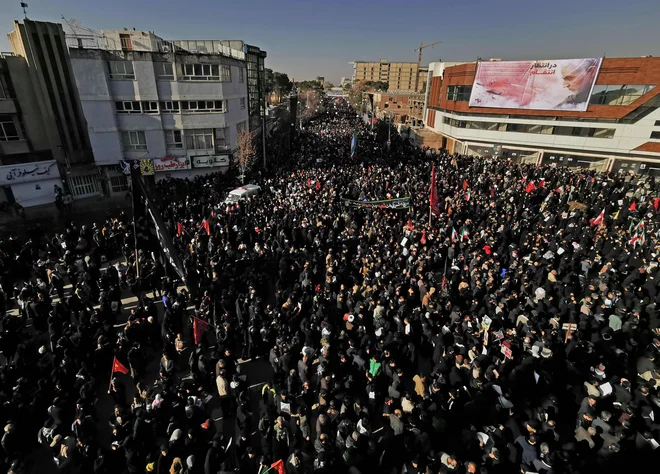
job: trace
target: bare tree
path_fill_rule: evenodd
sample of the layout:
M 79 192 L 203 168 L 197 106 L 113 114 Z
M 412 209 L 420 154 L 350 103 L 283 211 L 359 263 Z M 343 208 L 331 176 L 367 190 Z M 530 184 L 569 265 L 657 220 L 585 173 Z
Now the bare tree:
M 240 130 L 237 135 L 237 150 L 235 154 L 241 170 L 242 183 L 244 184 L 246 171 L 251 165 L 253 160 L 256 155 L 256 151 L 253 139 L 253 133 L 247 130 Z

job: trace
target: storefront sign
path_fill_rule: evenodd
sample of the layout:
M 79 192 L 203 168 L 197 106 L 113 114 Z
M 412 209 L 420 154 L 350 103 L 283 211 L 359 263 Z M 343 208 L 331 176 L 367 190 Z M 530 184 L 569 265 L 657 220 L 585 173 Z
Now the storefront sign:
M 190 161 L 185 157 L 166 156 L 168 157 L 153 159 L 154 164 L 154 168 L 156 172 L 173 171 L 190 169 Z
M 229 166 L 230 163 L 228 155 L 217 155 L 215 156 L 198 156 L 192 157 L 193 163 L 194 168 L 214 167 L 225 166 Z
M 31 163 L 16 165 L 0 166 L 0 185 L 8 185 L 20 183 L 45 180 L 46 179 L 60 178 L 59 170 L 54 160 L 50 161 Z

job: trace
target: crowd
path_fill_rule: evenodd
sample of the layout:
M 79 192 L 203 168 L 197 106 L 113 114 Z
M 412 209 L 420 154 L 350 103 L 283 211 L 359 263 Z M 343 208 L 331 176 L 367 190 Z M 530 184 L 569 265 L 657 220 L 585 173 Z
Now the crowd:
M 256 180 L 263 192 L 241 203 L 224 203 L 228 183 L 220 176 L 158 182 L 153 193 L 185 268 L 185 283 L 161 259 L 146 220 L 137 224 L 138 253 L 129 217 L 123 214 L 91 227 L 72 225 L 52 238 L 42 229 L 1 239 L 0 421 L 3 427 L 0 472 L 209 474 L 322 473 L 567 473 L 620 472 L 630 465 L 647 471 L 657 465 L 660 412 L 658 355 L 660 351 L 658 223 L 660 190 L 654 179 L 546 166 L 518 165 L 503 159 L 484 159 L 414 148 L 395 135 L 389 148 L 376 132 L 362 126 L 344 102 L 325 101 L 318 114 L 304 126 L 288 164 Z M 373 201 L 411 196 L 411 209 L 347 206 L 344 200 Z M 438 212 L 430 213 L 429 197 L 433 168 L 436 176 Z M 251 380 L 246 367 L 266 365 L 266 379 Z M 129 310 L 121 307 L 127 291 L 138 298 Z M 357 134 L 357 149 L 351 153 L 351 136 Z

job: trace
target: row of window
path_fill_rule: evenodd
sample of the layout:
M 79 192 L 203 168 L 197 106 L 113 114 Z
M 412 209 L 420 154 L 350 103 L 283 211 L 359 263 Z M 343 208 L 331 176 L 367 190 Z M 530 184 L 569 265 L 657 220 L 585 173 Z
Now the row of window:
M 560 126 L 530 124 L 487 122 L 465 121 L 444 117 L 443 122 L 448 125 L 458 128 L 494 131 L 556 135 L 588 137 L 610 139 L 614 137 L 615 129 L 584 127 Z
M 635 101 L 653 89 L 656 85 L 596 85 L 593 89 L 589 103 L 593 105 L 626 106 L 630 105 Z
M 231 73 L 231 67 L 228 65 L 206 64 L 186 64 L 176 63 L 177 79 L 185 81 L 210 81 L 231 82 L 232 78 Z M 108 72 L 111 79 L 122 80 L 135 80 L 136 76 L 133 62 L 129 61 L 107 61 Z M 155 77 L 160 80 L 175 80 L 174 63 L 166 62 L 153 62 Z M 239 75 L 238 79 L 239 83 L 244 83 L 244 68 L 238 68 Z
M 165 140 L 167 149 L 183 149 L 185 144 L 185 149 L 192 150 L 214 150 L 218 152 L 226 151 L 228 144 L 228 128 L 219 128 L 209 129 L 164 130 Z M 146 135 L 145 131 L 121 131 L 121 140 L 124 151 L 144 151 L 148 150 Z M 247 127 L 247 122 L 242 122 L 237 124 L 237 131 L 239 132 Z
M 141 113 L 148 114 L 169 113 L 189 113 L 218 112 L 223 113 L 227 112 L 227 100 L 195 100 L 193 101 L 119 101 L 115 103 L 117 113 L 137 114 Z M 245 110 L 246 99 L 240 97 L 240 108 Z
M 468 102 L 472 91 L 472 86 L 448 86 L 447 88 L 446 99 L 450 101 L 464 102 Z

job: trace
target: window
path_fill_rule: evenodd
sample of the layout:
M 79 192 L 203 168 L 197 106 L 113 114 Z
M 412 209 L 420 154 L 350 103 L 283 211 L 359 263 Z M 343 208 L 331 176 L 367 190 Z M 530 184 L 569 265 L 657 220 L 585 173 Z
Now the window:
M 202 80 L 220 80 L 219 65 L 203 64 L 181 64 L 181 80 L 193 80 L 197 81 Z
M 179 130 L 164 130 L 165 135 L 166 147 L 169 148 L 183 148 L 182 132 Z
M 154 65 L 157 79 L 162 80 L 173 80 L 174 78 L 173 68 L 173 64 L 168 62 L 155 62 Z
M 241 99 L 240 97 L 240 107 L 241 109 L 245 109 L 246 105 L 246 100 L 243 96 Z
M 653 89 L 655 85 L 599 85 L 594 86 L 590 100 L 590 104 L 595 105 L 624 106 L 628 106 Z
M 215 129 L 215 136 L 216 152 L 220 152 L 228 150 L 228 145 L 226 141 L 226 130 L 228 129 L 223 128 Z
M 238 71 L 239 73 L 239 83 L 243 83 L 244 81 L 244 69 L 239 67 Z
M 16 125 L 11 115 L 0 115 L 0 141 L 17 141 L 21 139 L 19 135 L 18 127 Z
M 231 82 L 231 67 L 227 65 L 222 65 L 222 82 Z
M 156 101 L 143 101 L 141 104 L 143 113 L 153 114 L 157 114 L 158 112 L 158 102 Z
M 131 61 L 107 61 L 110 79 L 131 80 L 135 80 L 135 75 L 133 65 Z
M 650 138 L 653 139 L 660 139 L 660 131 L 653 131 L 651 134 Z
M 181 110 L 185 113 L 212 112 L 226 112 L 225 103 L 227 101 L 216 100 L 218 101 L 181 101 Z
M 185 130 L 186 146 L 187 149 L 198 150 L 208 150 L 213 149 L 213 134 L 212 129 L 195 129 L 191 130 Z
M 114 176 L 110 177 L 111 189 L 113 193 L 119 193 L 128 191 L 128 183 L 127 178 L 124 174 L 120 176 Z
M 144 131 L 121 131 L 121 138 L 124 151 L 130 151 L 147 150 L 147 146 L 146 139 Z
M 448 86 L 446 99 L 450 101 L 469 101 L 470 93 L 471 95 L 472 86 Z
M 161 101 L 160 104 L 160 108 L 162 112 L 167 113 L 172 113 L 179 112 L 179 102 L 177 101 Z
M 660 127 L 660 120 L 656 120 L 654 124 L 654 126 L 658 127 L 659 125 Z
M 115 102 L 117 113 L 141 113 L 141 107 L 139 101 L 122 101 L 118 102 Z
M 132 42 L 130 36 L 130 34 L 121 34 L 119 35 L 120 39 L 121 49 L 124 51 L 131 51 L 133 50 L 132 46 Z

